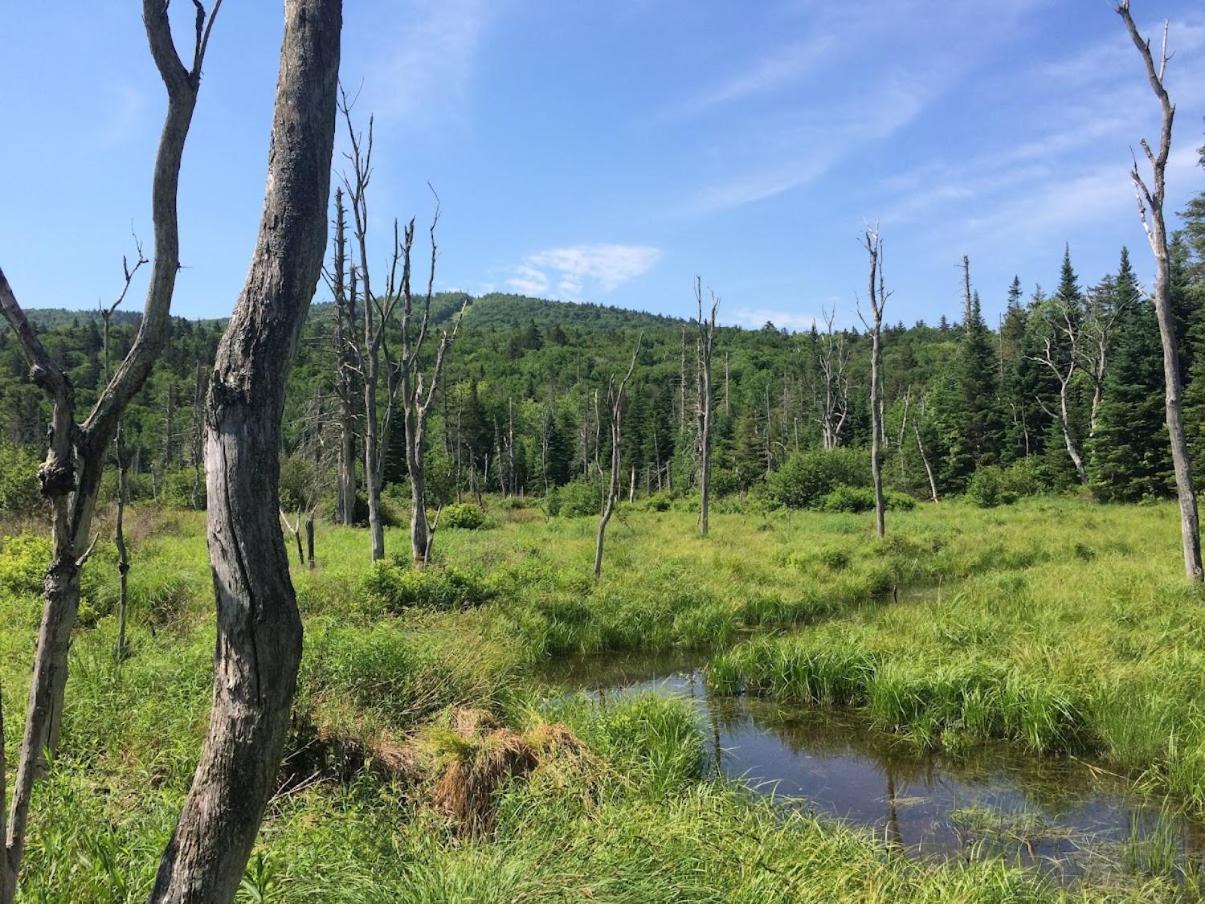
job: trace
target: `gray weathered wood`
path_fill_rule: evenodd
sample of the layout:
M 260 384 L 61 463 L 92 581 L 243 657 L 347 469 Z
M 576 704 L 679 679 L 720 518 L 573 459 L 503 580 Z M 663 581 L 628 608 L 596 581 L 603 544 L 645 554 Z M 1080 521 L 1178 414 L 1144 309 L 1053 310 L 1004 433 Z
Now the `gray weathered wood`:
M 1131 15 L 1130 0 L 1121 0 L 1116 9 L 1142 59 L 1149 83 L 1159 103 L 1161 112 L 1161 130 L 1158 152 L 1153 151 L 1145 139 L 1140 142 L 1151 169 L 1151 185 L 1142 176 L 1136 159 L 1131 170 L 1141 221 L 1148 238 L 1156 263 L 1154 302 L 1162 343 L 1165 385 L 1165 414 L 1171 448 L 1181 520 L 1182 545 L 1186 574 L 1191 582 L 1205 582 L 1205 567 L 1202 562 L 1199 519 L 1192 468 L 1185 431 L 1181 403 L 1181 374 L 1175 328 L 1175 316 L 1171 307 L 1169 248 L 1164 212 L 1166 168 L 1170 153 L 1175 108 L 1166 90 L 1164 79 L 1170 56 L 1168 49 L 1168 28 L 1165 22 L 1160 60 L 1156 67 L 1149 40 L 1142 38 Z
M 218 608 L 211 721 L 193 782 L 178 823 L 163 857 L 151 898 L 152 902 L 230 902 L 235 896 L 275 780 L 287 731 L 301 653 L 302 631 L 278 517 L 280 431 L 286 378 L 321 268 L 325 244 L 341 31 L 341 0 L 286 0 L 284 32 L 268 161 L 267 189 L 259 231 L 247 280 L 218 349 L 206 408 L 207 537 Z

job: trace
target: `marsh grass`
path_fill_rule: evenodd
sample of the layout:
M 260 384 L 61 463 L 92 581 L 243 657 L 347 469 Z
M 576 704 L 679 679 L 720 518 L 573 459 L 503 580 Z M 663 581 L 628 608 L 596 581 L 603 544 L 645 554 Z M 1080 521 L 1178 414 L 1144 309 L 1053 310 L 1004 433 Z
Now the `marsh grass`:
M 813 704 L 853 704 L 922 745 L 957 746 L 1000 737 L 1042 754 L 1086 753 L 1188 807 L 1205 811 L 1205 623 L 1199 598 L 1180 581 L 1174 513 L 1167 507 L 1109 508 L 1071 500 L 1036 500 L 1007 509 L 982 510 L 945 503 L 893 514 L 889 538 L 876 542 L 865 514 L 713 514 L 710 538 L 697 537 L 690 512 L 627 510 L 615 526 L 603 580 L 590 581 L 594 521 L 491 505 L 489 529 L 442 529 L 434 567 L 413 598 L 472 582 L 473 600 L 449 605 L 397 604 L 363 584 L 370 565 L 363 531 L 319 525 L 316 569 L 293 572 L 307 633 L 297 708 L 298 723 L 346 739 L 415 738 L 458 706 L 476 706 L 521 738 L 546 723 L 564 723 L 601 764 L 588 778 L 568 768 L 542 768 L 496 787 L 493 829 L 482 838 L 462 837 L 439 811 L 369 768 L 284 788 L 271 806 L 239 899 L 274 901 L 937 901 L 1176 900 L 1184 888 L 1158 874 L 1159 860 L 1118 886 L 1063 890 L 997 859 L 942 865 L 908 860 L 871 835 L 784 810 L 704 775 L 703 745 L 689 708 L 653 696 L 598 706 L 583 699 L 546 701 L 530 679 L 543 661 L 562 654 L 692 648 L 717 651 L 709 676 L 718 686 Z M 133 547 L 132 656 L 118 668 L 108 604 L 116 578 L 109 553 L 100 547 L 87 570 L 96 617 L 75 636 L 61 756 L 39 791 L 23 885 L 25 901 L 142 901 L 192 774 L 208 713 L 214 632 L 203 515 L 181 511 L 145 526 Z M 16 748 L 39 604 L 27 585 L 0 587 L 0 666 L 8 746 Z M 390 549 L 405 549 L 404 530 L 388 531 Z

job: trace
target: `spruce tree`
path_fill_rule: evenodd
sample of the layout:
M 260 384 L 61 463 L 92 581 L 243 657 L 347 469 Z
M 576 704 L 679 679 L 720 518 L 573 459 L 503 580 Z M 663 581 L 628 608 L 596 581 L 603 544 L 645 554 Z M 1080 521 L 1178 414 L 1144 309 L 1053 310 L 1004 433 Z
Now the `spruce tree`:
M 1164 497 L 1170 493 L 1172 485 L 1172 466 L 1167 438 L 1163 404 L 1163 379 L 1160 337 L 1152 303 L 1141 295 L 1127 256 L 1123 253 L 1121 268 L 1116 280 L 1114 304 L 1122 307 L 1110 367 L 1106 374 L 1097 430 L 1089 446 L 1089 483 L 1097 497 L 1106 501 L 1133 502 L 1149 497 Z
M 943 475 L 945 483 L 952 488 L 963 488 L 977 467 L 999 462 L 1003 434 L 997 395 L 999 365 L 994 341 L 983 320 L 979 295 L 974 292 L 964 312 L 963 332 L 957 352 L 952 391 L 945 393 L 953 406 L 952 417 L 947 420 L 947 453 Z

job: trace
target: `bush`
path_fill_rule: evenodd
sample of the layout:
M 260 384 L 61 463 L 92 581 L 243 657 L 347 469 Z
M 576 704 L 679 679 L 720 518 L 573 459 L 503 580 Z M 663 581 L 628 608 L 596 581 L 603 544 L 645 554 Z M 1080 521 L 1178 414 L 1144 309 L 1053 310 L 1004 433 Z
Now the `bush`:
M 160 502 L 169 507 L 181 509 L 191 509 L 195 477 L 195 471 L 191 468 L 182 468 L 169 471 L 162 475 L 160 491 Z M 198 501 L 203 509 L 205 507 L 206 485 L 205 474 L 202 470 L 198 491 Z
M 1003 504 L 1007 505 L 1016 501 L 1017 495 L 1008 486 L 1004 471 L 996 466 L 984 466 L 977 469 L 973 475 L 967 489 L 967 497 L 980 507 L 988 508 Z
M 480 506 L 470 503 L 448 505 L 441 511 L 439 526 L 442 527 L 470 530 L 480 529 L 487 525 L 487 520 L 484 512 Z
M 7 443 L 0 443 L 0 511 L 21 514 L 33 512 L 41 505 L 40 487 L 36 476 L 40 464 L 38 455 L 30 448 Z
M 1040 461 L 1036 458 L 1025 458 L 1014 462 L 1001 471 L 1002 485 L 1005 491 L 1017 497 L 1033 496 L 1039 495 L 1054 488 L 1046 479 Z
M 666 493 L 662 491 L 649 495 L 643 502 L 642 507 L 648 511 L 661 512 L 665 512 L 670 510 L 672 503 L 671 497 Z
M 577 516 L 598 515 L 601 509 L 603 492 L 600 484 L 595 481 L 578 480 L 553 489 L 546 498 L 546 507 L 549 515 L 573 517 Z
M 790 508 L 815 508 L 820 506 L 824 497 L 839 486 L 865 487 L 870 485 L 869 455 L 863 450 L 842 448 L 829 450 L 816 449 L 793 453 L 782 466 L 767 478 L 767 495 L 772 503 Z
M 874 489 L 865 487 L 854 487 L 842 485 L 825 495 L 820 506 L 824 511 L 835 512 L 860 513 L 874 510 Z M 915 508 L 915 500 L 910 496 L 894 491 L 885 491 L 886 509 L 904 511 Z
M 44 576 L 52 554 L 52 546 L 48 538 L 27 534 L 21 534 L 0 540 L 0 587 L 17 594 L 36 594 L 42 591 Z
M 370 601 L 395 614 L 411 608 L 445 611 L 468 608 L 486 602 L 494 594 L 477 575 L 450 568 L 411 569 L 395 563 L 375 562 L 371 571 L 361 580 L 360 589 Z

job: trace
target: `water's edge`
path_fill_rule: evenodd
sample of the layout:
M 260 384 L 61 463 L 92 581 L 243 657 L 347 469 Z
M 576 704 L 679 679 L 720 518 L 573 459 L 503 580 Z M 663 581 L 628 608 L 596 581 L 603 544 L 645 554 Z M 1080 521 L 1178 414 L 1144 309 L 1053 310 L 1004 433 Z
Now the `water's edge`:
M 890 734 L 875 729 L 859 713 L 779 704 L 761 699 L 720 695 L 709 691 L 702 671 L 705 655 L 671 653 L 574 657 L 549 663 L 542 680 L 565 691 L 586 692 L 605 706 L 614 696 L 643 692 L 669 693 L 692 701 L 709 745 L 710 767 L 761 794 L 773 794 L 785 803 L 871 829 L 911 854 L 947 857 L 999 854 L 1020 865 L 1035 866 L 1065 882 L 1104 873 L 1165 874 L 1180 878 L 1205 866 L 1205 826 L 1133 794 L 1127 783 L 1077 760 L 1032 757 L 1004 744 L 980 746 L 957 756 L 920 751 Z

